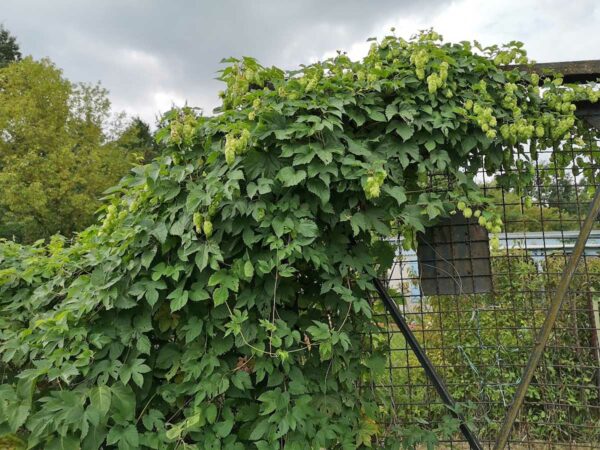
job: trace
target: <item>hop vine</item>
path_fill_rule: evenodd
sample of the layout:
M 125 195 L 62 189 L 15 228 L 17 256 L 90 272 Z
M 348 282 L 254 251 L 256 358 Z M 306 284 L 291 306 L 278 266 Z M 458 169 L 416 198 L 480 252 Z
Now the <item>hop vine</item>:
M 390 448 L 405 439 L 407 430 L 381 426 L 394 420 L 385 391 L 360 388 L 385 376 L 387 341 L 375 338 L 381 324 L 374 319 L 372 276 L 390 269 L 388 237 L 400 232 L 405 248 L 415 248 L 417 233 L 458 211 L 490 230 L 494 246 L 504 225 L 476 177 L 482 171 L 495 175 L 494 182 L 524 193 L 535 177 L 536 149 L 551 149 L 553 159 L 576 156 L 578 176 L 597 179 L 597 167 L 579 137 L 588 132 L 574 115 L 577 100 L 597 101 L 600 94 L 594 86 L 570 86 L 557 74 L 538 75 L 526 69 L 529 61 L 521 43 L 487 47 L 472 42 L 446 43 L 435 31 L 427 30 L 407 40 L 392 34 L 373 44 L 364 59 L 353 62 L 345 53 L 289 72 L 261 65 L 253 58 L 227 59 L 219 77 L 225 85 L 216 115 L 209 117 L 192 108 L 173 109 L 164 116 L 155 138 L 163 146 L 161 156 L 134 171 L 109 193 L 99 221 L 68 244 L 56 239 L 29 247 L 0 241 L 0 316 L 11 320 L 0 320 L 2 379 L 0 383 L 0 426 L 14 442 L 25 442 L 29 448 L 109 448 L 131 449 L 224 448 L 291 448 Z M 526 65 L 507 70 L 505 64 Z

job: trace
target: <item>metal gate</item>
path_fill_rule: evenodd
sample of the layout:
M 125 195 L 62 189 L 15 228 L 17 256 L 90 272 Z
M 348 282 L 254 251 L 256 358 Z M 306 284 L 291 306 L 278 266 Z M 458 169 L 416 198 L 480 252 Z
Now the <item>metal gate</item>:
M 490 259 L 492 291 L 487 293 L 464 294 L 459 287 L 450 295 L 431 295 L 431 286 L 424 290 L 416 253 L 399 250 L 392 270 L 383 284 L 456 403 L 456 416 L 463 417 L 484 448 L 493 448 L 519 385 L 525 385 L 523 402 L 508 430 L 506 449 L 600 449 L 600 224 L 596 213 L 592 218 L 593 228 L 568 288 L 541 359 L 529 385 L 524 384 L 522 376 L 550 307 L 560 289 L 559 285 L 600 181 L 592 175 L 584 177 L 576 170 L 575 153 L 564 144 L 561 158 L 551 158 L 551 150 L 537 151 L 536 182 L 528 192 L 518 192 L 496 185 L 494 177 L 481 172 L 477 178 L 488 195 L 494 197 L 506 229 L 497 235 L 500 245 L 491 251 Z M 385 325 L 385 331 L 371 338 L 386 343 L 388 357 L 386 375 L 375 382 L 376 388 L 386 391 L 391 407 L 383 427 L 433 432 L 439 441 L 435 448 L 470 448 L 464 434 L 458 433 L 440 394 L 388 309 L 380 305 L 377 320 Z M 596 164 L 600 161 L 600 142 L 595 131 L 586 137 L 584 158 Z M 468 274 L 449 274 L 456 286 L 477 284 Z M 484 263 L 471 260 L 471 266 Z

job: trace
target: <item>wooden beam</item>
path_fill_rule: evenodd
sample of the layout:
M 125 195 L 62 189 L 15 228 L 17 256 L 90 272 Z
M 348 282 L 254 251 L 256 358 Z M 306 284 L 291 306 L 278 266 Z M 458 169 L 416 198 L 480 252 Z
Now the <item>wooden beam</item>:
M 542 79 L 545 74 L 559 73 L 563 75 L 564 82 L 569 83 L 584 83 L 600 81 L 600 60 L 583 60 L 581 61 L 551 62 L 526 65 L 507 65 L 503 67 L 506 70 L 519 69 L 528 72 L 533 72 L 538 73 Z M 600 102 L 593 104 L 587 101 L 576 101 L 577 109 L 575 113 L 578 117 L 584 120 L 593 127 L 600 130 Z
M 600 80 L 600 60 L 583 60 L 581 61 L 553 62 L 545 63 L 539 63 L 531 65 L 509 65 L 505 66 L 506 70 L 510 70 L 517 68 L 529 72 L 535 72 L 542 76 L 546 73 L 561 73 L 565 82 L 570 83 L 582 83 Z

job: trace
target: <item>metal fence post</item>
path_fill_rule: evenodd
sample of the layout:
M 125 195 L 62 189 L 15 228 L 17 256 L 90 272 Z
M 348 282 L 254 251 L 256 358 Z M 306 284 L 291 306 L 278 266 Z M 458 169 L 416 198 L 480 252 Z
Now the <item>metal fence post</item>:
M 392 317 L 419 361 L 427 376 L 446 405 L 449 406 L 452 413 L 461 422 L 460 429 L 463 435 L 469 444 L 471 449 L 480 450 L 484 450 L 477 437 L 468 426 L 463 418 L 455 410 L 455 403 L 439 375 L 436 371 L 432 363 L 417 340 L 414 334 L 408 325 L 394 300 L 391 297 L 382 283 L 378 278 L 374 278 L 373 282 L 377 291 L 387 310 Z
M 506 444 L 520 408 L 549 338 L 565 296 L 569 289 L 570 284 L 586 245 L 589 235 L 600 212 L 600 189 L 597 189 L 586 218 L 582 226 L 576 243 L 561 277 L 555 296 L 551 304 L 542 327 L 536 339 L 535 344 L 510 407 L 505 418 L 495 443 L 494 450 L 503 450 Z

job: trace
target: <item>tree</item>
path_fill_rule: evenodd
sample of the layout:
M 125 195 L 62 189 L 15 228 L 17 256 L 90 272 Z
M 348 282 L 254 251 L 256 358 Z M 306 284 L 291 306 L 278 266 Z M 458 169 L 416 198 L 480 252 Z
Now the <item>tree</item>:
M 21 60 L 21 53 L 15 37 L 11 35 L 9 31 L 5 29 L 3 25 L 0 24 L 0 68 L 5 66 L 13 62 Z
M 585 204 L 590 199 L 584 186 L 579 186 L 573 176 L 565 170 L 561 171 L 556 170 L 552 170 L 552 165 L 544 165 L 541 170 L 544 171 L 544 180 L 545 184 L 548 188 L 545 198 L 542 199 L 548 206 L 563 210 L 568 212 L 576 217 L 579 215 L 584 215 L 586 211 Z
M 499 189 L 494 189 L 494 183 L 490 183 L 488 186 L 494 199 L 496 213 L 504 217 L 506 232 L 528 231 L 530 232 L 541 231 L 562 231 L 578 229 L 579 225 L 577 221 L 577 217 L 564 208 L 560 208 L 554 205 L 539 201 L 536 197 L 535 202 L 526 196 L 520 195 L 513 191 L 507 190 L 503 191 Z M 544 193 L 550 188 L 546 187 Z M 530 190 L 535 193 L 535 188 Z
M 130 121 L 119 134 L 116 140 L 117 145 L 129 152 L 136 153 L 144 162 L 148 162 L 158 155 L 158 146 L 153 136 L 149 125 L 138 117 L 133 117 Z
M 0 182 L 3 194 L 0 198 L 0 236 L 13 237 L 21 241 L 28 242 L 58 233 L 68 236 L 90 224 L 98 207 L 100 194 L 126 173 L 136 157 L 105 138 L 104 128 L 111 112 L 106 90 L 99 86 L 74 84 L 65 79 L 60 71 L 48 60 L 36 61 L 28 57 L 23 60 L 0 69 Z

